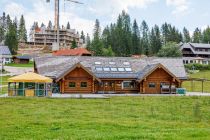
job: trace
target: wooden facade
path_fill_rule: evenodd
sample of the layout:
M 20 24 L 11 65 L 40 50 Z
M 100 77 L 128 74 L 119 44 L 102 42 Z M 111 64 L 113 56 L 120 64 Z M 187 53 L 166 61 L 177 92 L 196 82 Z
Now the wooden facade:
M 144 77 L 143 80 L 131 79 L 100 79 L 100 81 L 95 78 L 93 74 L 89 72 L 86 68 L 82 67 L 79 65 L 76 66 L 59 80 L 60 87 L 61 85 L 60 92 L 62 93 L 69 94 L 78 93 L 82 93 L 86 94 L 91 93 L 111 93 L 139 93 L 156 94 L 160 94 L 162 90 L 161 91 L 162 86 L 169 86 L 168 93 L 171 93 L 171 87 L 176 87 L 176 88 L 180 87 L 181 83 L 175 76 L 161 66 L 158 67 L 153 70 Z
M 81 67 L 77 67 L 65 76 L 60 80 L 61 86 L 61 93 L 93 93 L 94 91 L 94 79 L 92 75 L 91 75 L 82 68 Z
M 143 93 L 149 93 L 154 94 L 161 93 L 161 87 L 165 85 L 169 86 L 169 88 L 173 86 L 178 87 L 179 87 L 179 82 L 181 81 L 179 81 L 174 77 L 167 72 L 167 71 L 162 68 L 158 68 L 146 77 L 140 82 L 140 92 Z

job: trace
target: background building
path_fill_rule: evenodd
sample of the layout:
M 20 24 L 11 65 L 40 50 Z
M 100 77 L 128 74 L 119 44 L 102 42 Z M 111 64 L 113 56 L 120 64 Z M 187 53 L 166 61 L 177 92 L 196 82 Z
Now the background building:
M 53 45 L 57 40 L 56 30 L 48 28 L 47 29 L 44 25 L 43 27 L 40 27 L 32 28 L 29 35 L 29 42 L 36 45 Z M 71 48 L 73 42 L 75 41 L 77 45 L 77 47 L 83 47 L 83 41 L 80 37 L 78 33 L 77 34 L 75 29 L 67 29 L 63 28 L 61 29 L 60 30 L 60 48 Z

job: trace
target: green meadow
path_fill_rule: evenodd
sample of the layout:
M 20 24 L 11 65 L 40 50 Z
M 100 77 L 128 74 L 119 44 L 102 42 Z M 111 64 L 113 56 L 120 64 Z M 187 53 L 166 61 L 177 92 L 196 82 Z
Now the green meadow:
M 41 139 L 78 140 L 82 139 L 91 140 L 136 140 L 143 139 L 150 140 L 154 140 L 158 139 L 163 140 L 210 140 L 210 97 L 188 97 L 184 96 L 180 97 L 176 96 L 172 97 L 113 97 L 109 99 L 60 99 L 38 98 L 0 98 L 0 139 L 17 139 L 34 140 Z
M 201 92 L 202 90 L 202 82 L 200 81 L 192 81 L 194 82 L 190 81 L 185 81 L 187 82 L 183 82 L 183 85 L 181 85 L 187 89 L 187 91 L 196 92 Z M 188 75 L 192 78 L 204 78 L 210 80 L 210 71 L 200 71 L 200 72 L 193 74 Z M 204 92 L 206 92 L 210 93 L 210 81 L 205 81 L 203 87 L 204 85 Z

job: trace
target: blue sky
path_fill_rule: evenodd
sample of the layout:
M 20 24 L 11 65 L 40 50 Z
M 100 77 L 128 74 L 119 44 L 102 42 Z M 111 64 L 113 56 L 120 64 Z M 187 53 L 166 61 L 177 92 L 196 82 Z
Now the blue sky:
M 61 2 L 60 9 L 61 7 L 61 24 L 67 25 L 65 24 L 70 20 L 71 28 L 75 28 L 79 31 L 83 30 L 88 33 L 92 34 L 95 19 L 99 19 L 101 24 L 102 28 L 108 24 L 116 21 L 117 17 L 122 10 L 126 11 L 130 14 L 132 21 L 135 17 L 140 25 L 142 20 L 146 20 L 150 28 L 155 24 L 160 25 L 165 22 L 171 23 L 177 27 L 182 30 L 184 26 L 188 28 L 191 33 L 197 27 L 204 29 L 208 25 L 210 25 L 210 0 L 105 0 L 79 0 L 85 4 L 83 5 L 78 5 L 60 0 Z M 38 21 L 41 25 L 41 22 L 47 24 L 49 20 L 54 21 L 54 0 L 51 0 L 51 3 L 46 3 L 45 0 L 0 0 L 0 10 L 1 14 L 4 11 L 9 14 L 13 17 L 17 16 L 19 18 L 21 14 L 24 14 L 26 21 L 27 29 L 31 29 L 30 28 L 34 21 Z

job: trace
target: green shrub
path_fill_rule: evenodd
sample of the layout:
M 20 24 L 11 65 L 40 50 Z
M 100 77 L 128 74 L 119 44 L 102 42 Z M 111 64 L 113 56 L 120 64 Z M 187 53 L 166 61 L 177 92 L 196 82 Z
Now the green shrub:
M 185 67 L 187 70 L 200 70 L 201 71 L 206 70 L 210 70 L 210 65 L 196 64 L 186 64 Z

